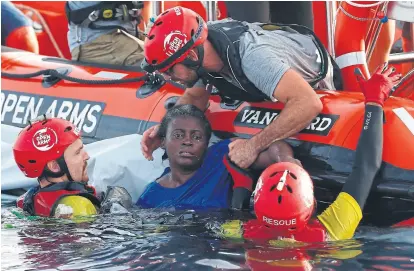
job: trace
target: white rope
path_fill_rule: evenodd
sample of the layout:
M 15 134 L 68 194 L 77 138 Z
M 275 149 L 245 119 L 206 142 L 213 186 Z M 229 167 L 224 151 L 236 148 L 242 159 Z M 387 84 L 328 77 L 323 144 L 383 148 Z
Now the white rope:
M 351 1 L 347 1 L 345 0 L 345 2 L 352 6 L 361 8 L 374 7 L 379 5 L 387 1 L 379 1 L 375 3 L 369 4 L 363 4 L 355 3 Z
M 348 17 L 355 20 L 360 21 L 375 21 L 380 20 L 380 19 L 376 17 L 372 18 L 363 18 L 355 16 L 346 11 L 342 6 L 339 6 L 338 10 L 340 10 Z
M 42 15 L 35 9 L 31 7 L 25 5 L 19 4 L 15 4 L 15 6 L 21 9 L 26 9 L 34 13 L 39 19 L 41 24 L 49 38 L 51 42 L 54 47 L 60 58 L 65 58 L 57 43 L 52 34 L 49 27 L 48 26 Z

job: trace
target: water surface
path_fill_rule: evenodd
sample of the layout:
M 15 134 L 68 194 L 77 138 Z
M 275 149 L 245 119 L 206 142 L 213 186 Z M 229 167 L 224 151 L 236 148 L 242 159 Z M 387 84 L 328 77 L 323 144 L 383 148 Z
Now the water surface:
M 181 212 L 169 210 L 161 211 L 136 209 L 126 215 L 101 215 L 92 220 L 75 223 L 69 221 L 26 217 L 21 217 L 15 207 L 2 206 L 1 252 L 2 270 L 221 270 L 414 270 L 414 230 L 409 228 L 403 229 L 385 229 L 363 226 L 359 229 L 354 240 L 306 245 L 300 246 L 288 243 L 268 245 L 255 244 L 241 240 L 226 240 L 219 238 L 214 228 L 228 218 L 232 218 L 240 214 L 218 212 L 210 213 Z

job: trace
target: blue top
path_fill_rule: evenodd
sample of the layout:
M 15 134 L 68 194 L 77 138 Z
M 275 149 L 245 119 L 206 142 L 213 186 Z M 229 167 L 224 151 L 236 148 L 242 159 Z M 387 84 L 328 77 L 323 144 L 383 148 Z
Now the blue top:
M 228 146 L 231 140 L 224 140 L 209 147 L 202 166 L 197 171 L 194 176 L 181 186 L 174 188 L 167 188 L 162 186 L 156 181 L 149 183 L 143 193 L 138 200 L 137 205 L 144 208 L 161 208 L 174 207 L 177 209 L 206 209 L 227 208 L 230 204 L 230 197 L 232 181 L 229 177 L 229 173 L 222 161 L 224 156 L 229 152 Z M 161 177 L 171 171 L 169 167 L 164 172 Z
M 30 20 L 18 9 L 9 1 L 1 1 L 1 45 L 5 45 L 7 37 L 15 30 L 21 27 L 28 26 L 32 25 Z

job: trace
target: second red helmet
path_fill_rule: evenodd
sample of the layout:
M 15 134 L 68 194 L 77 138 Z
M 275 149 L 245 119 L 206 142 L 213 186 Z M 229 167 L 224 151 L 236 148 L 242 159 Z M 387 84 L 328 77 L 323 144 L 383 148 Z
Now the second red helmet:
M 165 11 L 157 17 L 146 37 L 144 45 L 144 53 L 145 57 L 142 63 L 142 68 L 148 72 L 152 72 L 156 70 L 160 72 L 164 72 L 177 63 L 182 62 L 188 55 L 190 50 L 202 44 L 207 39 L 208 33 L 207 25 L 200 15 L 187 8 L 178 6 Z

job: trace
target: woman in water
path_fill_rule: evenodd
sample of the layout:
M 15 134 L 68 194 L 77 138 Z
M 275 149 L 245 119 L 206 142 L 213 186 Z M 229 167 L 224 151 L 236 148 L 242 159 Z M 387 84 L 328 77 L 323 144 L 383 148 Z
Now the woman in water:
M 207 147 L 213 130 L 203 112 L 193 105 L 178 105 L 168 111 L 161 123 L 158 134 L 162 140 L 162 148 L 164 148 L 169 159 L 170 167 L 165 170 L 161 177 L 148 185 L 136 204 L 144 208 L 174 207 L 180 209 L 226 208 L 230 207 L 237 208 L 248 207 L 250 197 L 253 186 L 253 180 L 246 171 L 239 169 L 227 159 L 231 139 L 224 140 Z M 261 153 L 250 169 L 255 170 L 262 170 L 274 163 L 285 161 L 301 164 L 293 156 L 292 148 L 285 142 L 279 141 L 274 143 L 266 150 Z

